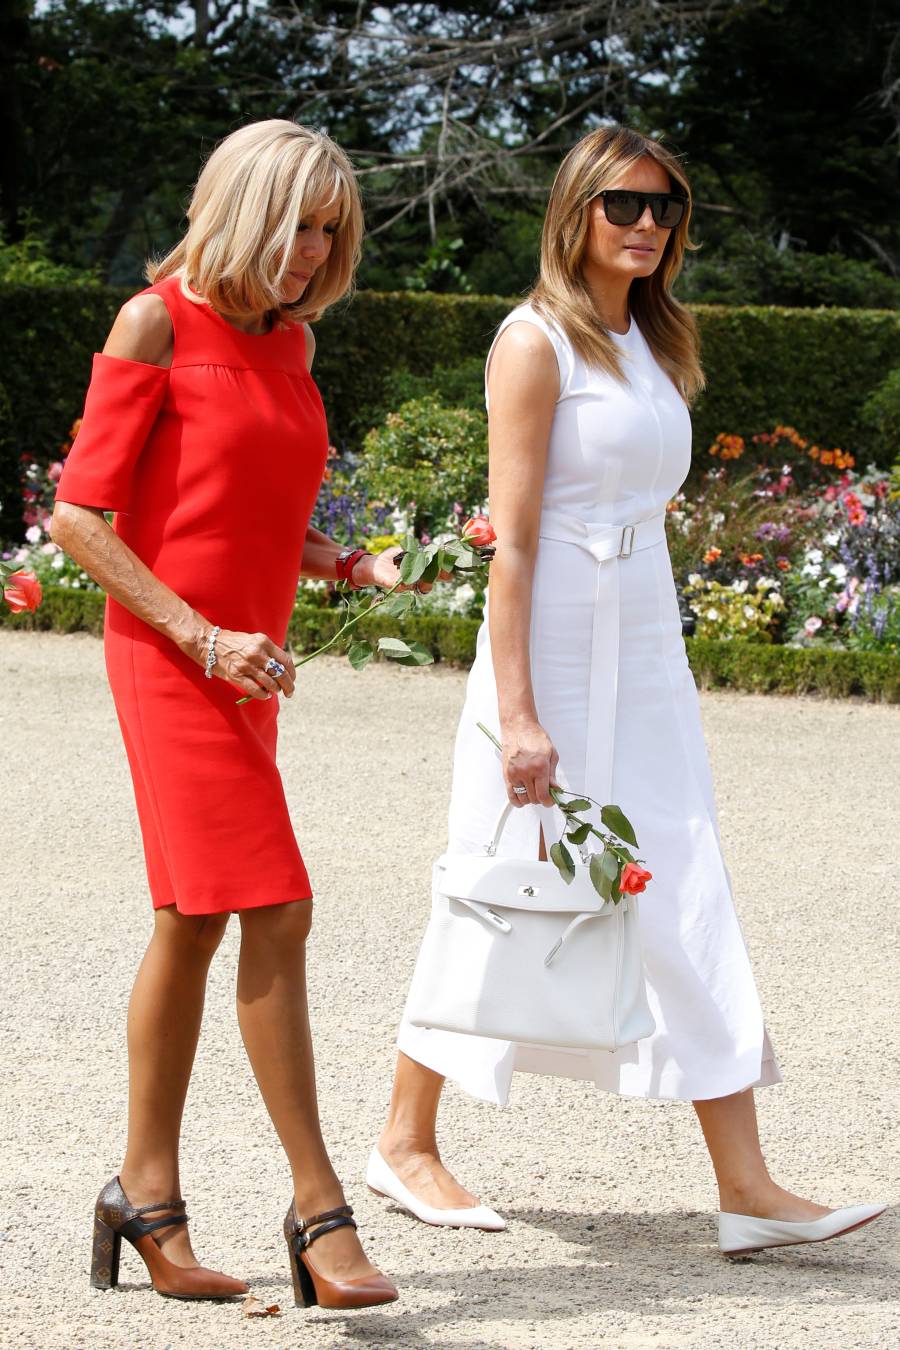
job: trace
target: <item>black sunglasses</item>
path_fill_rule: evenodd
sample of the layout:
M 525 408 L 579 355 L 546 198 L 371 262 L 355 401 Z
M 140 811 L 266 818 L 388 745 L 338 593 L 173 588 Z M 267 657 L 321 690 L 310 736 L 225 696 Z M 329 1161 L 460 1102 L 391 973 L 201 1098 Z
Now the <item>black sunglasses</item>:
M 597 194 L 602 198 L 605 216 L 610 223 L 619 226 L 628 226 L 637 222 L 649 204 L 655 222 L 659 227 L 672 228 L 678 225 L 683 218 L 687 204 L 687 197 L 678 194 L 668 193 L 642 193 L 626 190 L 605 190 Z

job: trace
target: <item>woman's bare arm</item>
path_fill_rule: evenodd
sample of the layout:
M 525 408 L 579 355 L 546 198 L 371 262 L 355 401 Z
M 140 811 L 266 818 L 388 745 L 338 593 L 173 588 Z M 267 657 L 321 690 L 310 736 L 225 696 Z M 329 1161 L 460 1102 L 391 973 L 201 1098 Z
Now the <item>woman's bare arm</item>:
M 491 565 L 489 619 L 492 656 L 498 693 L 504 770 L 510 800 L 519 806 L 531 801 L 550 805 L 549 786 L 554 780 L 556 753 L 538 719 L 531 678 L 530 655 L 531 592 L 538 541 L 548 442 L 559 389 L 558 364 L 550 341 L 532 323 L 512 323 L 498 341 L 488 369 L 489 415 L 489 491 L 491 518 L 498 539 L 496 555 Z M 516 783 L 528 787 L 528 796 L 518 796 L 511 791 Z
M 179 649 L 204 667 L 212 624 L 163 583 L 112 530 L 101 509 L 64 502 L 56 502 L 51 523 L 51 539 L 69 554 L 105 591 L 137 617 L 170 639 Z M 266 698 L 272 692 L 293 693 L 294 669 L 290 657 L 263 634 L 237 633 L 223 629 L 217 640 L 218 660 L 215 673 L 255 697 Z M 105 355 L 166 367 L 172 362 L 173 328 L 162 300 L 155 296 L 134 297 L 121 309 L 104 348 Z M 265 662 L 272 655 L 288 668 L 278 684 L 262 672 Z

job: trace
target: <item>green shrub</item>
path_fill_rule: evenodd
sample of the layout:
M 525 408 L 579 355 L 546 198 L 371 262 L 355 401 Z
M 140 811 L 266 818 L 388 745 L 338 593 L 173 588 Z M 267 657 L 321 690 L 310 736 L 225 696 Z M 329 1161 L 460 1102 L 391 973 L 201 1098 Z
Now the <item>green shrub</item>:
M 884 455 L 877 437 L 862 420 L 862 405 L 888 370 L 900 365 L 900 315 L 890 311 L 823 309 L 732 308 L 701 305 L 696 308 L 709 387 L 694 409 L 695 445 L 705 449 L 720 431 L 737 431 L 747 437 L 782 423 L 802 428 L 805 437 L 852 451 L 863 466 L 869 453 Z M 483 361 L 497 326 L 518 299 L 500 297 L 362 292 L 350 303 L 329 312 L 317 327 L 316 375 L 328 412 L 332 440 L 344 449 L 358 450 L 366 433 L 383 418 L 388 377 L 400 370 L 435 381 L 439 393 L 443 377 L 432 372 Z M 0 498 L 4 506 L 4 534 L 18 515 L 18 458 L 23 452 L 47 460 L 54 457 L 72 421 L 82 410 L 93 351 L 99 349 L 127 292 L 107 287 L 0 285 L 0 374 L 10 405 L 5 414 L 0 400 Z M 480 381 L 472 386 L 472 408 L 481 404 Z
M 840 306 L 844 307 L 900 309 L 900 280 L 889 275 L 873 262 L 856 260 L 837 253 L 819 254 L 779 248 L 770 241 L 740 236 L 715 256 L 707 258 L 705 251 L 689 256 L 676 288 L 678 296 L 687 302 L 735 305 L 778 305 L 784 307 Z
M 870 651 L 794 648 L 736 640 L 685 639 L 691 669 L 700 688 L 728 687 L 748 692 L 792 694 L 816 693 L 835 698 L 859 693 L 873 701 L 900 703 L 900 656 Z M 468 667 L 474 658 L 478 619 L 418 614 L 403 622 L 376 616 L 358 626 L 374 637 L 388 631 L 429 645 L 437 660 Z M 70 632 L 80 630 L 102 633 L 104 598 L 102 594 L 46 587 L 42 606 L 33 614 L 14 615 L 0 606 L 0 626 Z M 289 624 L 289 639 L 296 653 L 307 653 L 324 644 L 337 630 L 341 618 L 338 610 L 298 604 Z
M 367 433 L 356 484 L 370 500 L 396 501 L 402 509 L 415 502 L 414 530 L 442 528 L 457 501 L 467 513 L 482 503 L 487 495 L 487 419 L 466 409 L 448 407 L 432 396 L 403 404 L 396 412 L 389 413 L 383 425 Z
M 383 392 L 384 416 L 404 403 L 429 397 L 435 397 L 448 406 L 465 408 L 480 415 L 485 416 L 484 379 L 484 353 L 467 358 L 454 365 L 436 367 L 428 374 L 414 373 L 401 367 L 387 376 Z
M 900 462 L 900 365 L 889 372 L 881 384 L 869 394 L 862 407 L 861 416 L 864 425 L 867 429 L 873 453 L 879 464 L 887 465 L 895 461 Z

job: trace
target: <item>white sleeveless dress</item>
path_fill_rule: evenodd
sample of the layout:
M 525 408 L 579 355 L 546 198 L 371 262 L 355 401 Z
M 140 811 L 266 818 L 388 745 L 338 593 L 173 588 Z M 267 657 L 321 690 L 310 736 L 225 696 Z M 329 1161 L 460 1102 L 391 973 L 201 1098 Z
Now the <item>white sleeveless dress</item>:
M 629 383 L 621 383 L 579 357 L 562 331 L 525 303 L 507 316 L 496 337 L 513 322 L 533 323 L 549 338 L 558 359 L 560 390 L 550 437 L 534 580 L 530 652 L 538 717 L 559 752 L 558 781 L 567 788 L 619 805 L 634 826 L 641 856 L 654 878 L 640 898 L 640 924 L 655 1034 L 630 1049 L 614 1053 L 530 1046 L 413 1026 L 404 1015 L 398 1037 L 398 1049 L 479 1097 L 505 1105 L 514 1069 L 587 1079 L 610 1091 L 655 1098 L 706 1099 L 780 1081 L 733 901 L 730 876 L 722 854 L 714 796 L 695 685 L 687 660 L 664 526 L 666 502 L 678 492 L 690 468 L 691 428 L 687 405 L 653 357 L 634 319 L 626 335 L 615 335 Z M 506 799 L 499 752 L 476 726 L 479 720 L 500 735 L 487 617 L 478 638 L 456 742 L 449 820 L 449 851 L 482 851 Z M 541 823 L 548 847 L 563 831 L 559 809 L 528 805 L 514 812 L 497 848 L 500 855 L 537 857 Z

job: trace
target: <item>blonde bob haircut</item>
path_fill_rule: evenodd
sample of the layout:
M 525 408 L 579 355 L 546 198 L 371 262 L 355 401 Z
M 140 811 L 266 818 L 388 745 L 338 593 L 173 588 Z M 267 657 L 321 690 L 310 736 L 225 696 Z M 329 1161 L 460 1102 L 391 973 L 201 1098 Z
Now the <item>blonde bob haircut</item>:
M 279 118 L 250 123 L 227 136 L 212 152 L 201 171 L 187 211 L 188 229 L 181 241 L 161 260 L 147 265 L 146 274 L 151 284 L 173 275 L 180 276 L 182 293 L 198 303 L 206 302 L 223 314 L 246 317 L 263 313 L 297 322 L 316 320 L 332 304 L 352 289 L 363 233 L 362 209 L 352 167 L 346 155 L 327 135 Z M 298 302 L 286 306 L 280 298 L 300 222 L 319 209 L 333 207 L 338 222 L 329 257 L 313 276 Z
M 583 275 L 581 265 L 589 237 L 590 204 L 601 191 L 615 186 L 621 174 L 645 156 L 652 158 L 668 173 L 672 190 L 687 196 L 687 208 L 679 225 L 671 230 L 660 263 L 651 276 L 633 279 L 629 292 L 629 308 L 656 359 L 688 402 L 703 388 L 704 380 L 699 358 L 699 334 L 691 314 L 671 295 L 671 287 L 680 271 L 685 250 L 693 247 L 688 234 L 691 211 L 690 186 L 677 157 L 655 140 L 615 124 L 593 131 L 581 139 L 565 157 L 552 186 L 542 234 L 539 278 L 529 298 L 535 309 L 563 329 L 576 351 L 589 364 L 600 367 L 619 380 L 625 379 L 620 352 L 601 319 Z

